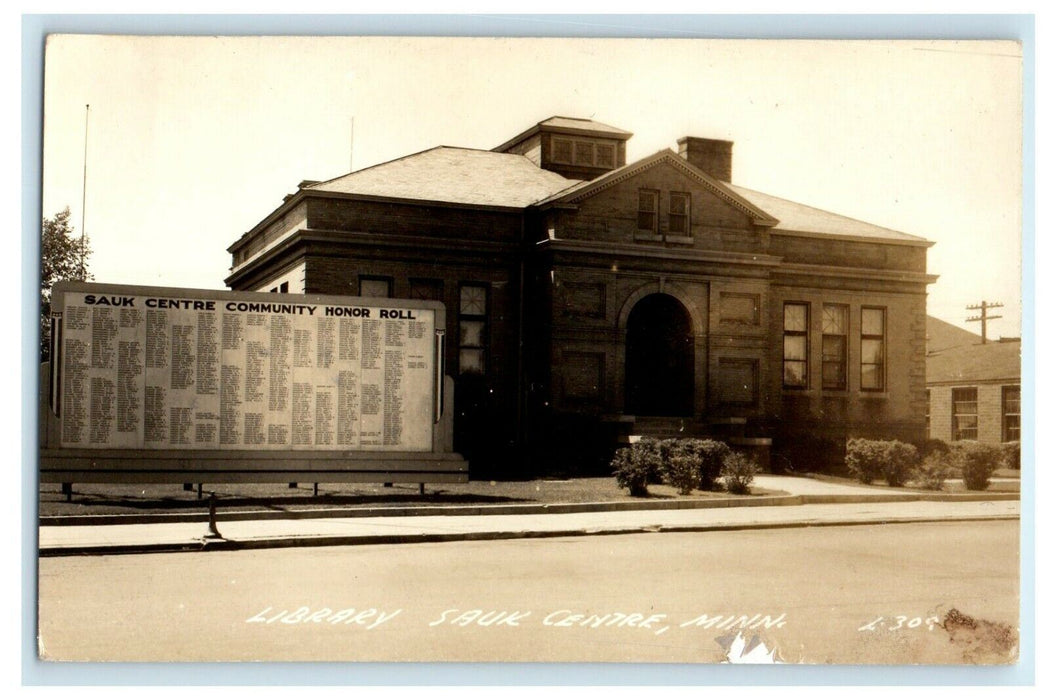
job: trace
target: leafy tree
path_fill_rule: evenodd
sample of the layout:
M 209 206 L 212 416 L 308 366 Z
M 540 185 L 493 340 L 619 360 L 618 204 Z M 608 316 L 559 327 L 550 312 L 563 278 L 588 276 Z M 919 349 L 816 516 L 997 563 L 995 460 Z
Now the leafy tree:
M 73 235 L 74 230 L 69 221 L 71 212 L 67 206 L 63 211 L 42 220 L 40 296 L 40 353 L 41 361 L 49 360 L 50 332 L 51 291 L 55 283 L 65 280 L 89 280 L 93 278 L 86 270 L 86 260 L 91 253 L 86 236 L 83 241 Z

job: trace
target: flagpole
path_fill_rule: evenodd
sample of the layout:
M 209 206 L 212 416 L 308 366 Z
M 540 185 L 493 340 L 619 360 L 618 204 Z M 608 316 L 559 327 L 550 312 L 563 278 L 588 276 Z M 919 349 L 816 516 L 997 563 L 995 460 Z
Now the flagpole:
M 83 170 L 81 224 L 80 249 L 80 278 L 82 282 L 86 279 L 85 254 L 85 242 L 86 194 L 87 162 L 89 110 L 90 106 L 88 103 L 85 107 L 85 129 Z

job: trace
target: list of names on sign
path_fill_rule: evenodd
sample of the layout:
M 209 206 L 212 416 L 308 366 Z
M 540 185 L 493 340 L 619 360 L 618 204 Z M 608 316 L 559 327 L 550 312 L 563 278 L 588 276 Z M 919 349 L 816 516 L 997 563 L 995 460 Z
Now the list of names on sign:
M 64 293 L 61 362 L 61 444 L 70 448 L 104 448 L 244 450 L 427 451 L 432 448 L 435 371 L 435 311 L 431 308 L 360 306 L 350 303 L 299 303 L 252 299 L 182 297 L 176 289 L 165 295 L 67 291 Z

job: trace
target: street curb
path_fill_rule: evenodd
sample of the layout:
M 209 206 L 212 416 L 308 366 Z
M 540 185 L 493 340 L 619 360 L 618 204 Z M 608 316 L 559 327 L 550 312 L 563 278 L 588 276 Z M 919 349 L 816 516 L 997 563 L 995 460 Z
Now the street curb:
M 300 510 L 219 511 L 217 522 L 253 520 L 289 520 L 329 518 L 513 515 L 529 515 L 629 511 L 650 511 L 818 504 L 841 504 L 934 501 L 949 501 L 960 502 L 1020 500 L 1020 492 L 966 493 L 905 492 L 880 494 L 828 494 L 760 496 L 729 498 L 685 499 L 662 501 L 627 501 L 584 503 L 474 505 L 468 506 L 438 506 L 327 508 Z M 45 516 L 39 518 L 39 526 L 93 526 L 208 522 L 208 514 L 197 512 L 156 514 Z
M 994 515 L 990 516 L 903 517 L 897 518 L 876 517 L 862 520 L 846 519 L 820 521 L 804 520 L 758 523 L 698 525 L 652 525 L 592 528 L 572 528 L 544 531 L 497 531 L 462 533 L 427 533 L 407 535 L 313 536 L 272 537 L 249 540 L 204 539 L 179 543 L 163 543 L 132 545 L 82 545 L 47 547 L 39 550 L 39 557 L 52 557 L 86 555 L 115 555 L 156 553 L 221 552 L 301 547 L 412 544 L 592 536 L 668 533 L 696 533 L 840 526 L 852 526 L 933 522 L 969 522 L 1019 520 L 1019 515 Z

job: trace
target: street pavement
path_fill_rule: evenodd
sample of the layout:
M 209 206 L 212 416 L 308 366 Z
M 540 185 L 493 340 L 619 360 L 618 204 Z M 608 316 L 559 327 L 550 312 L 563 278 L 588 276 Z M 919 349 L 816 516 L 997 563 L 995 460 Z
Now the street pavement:
M 39 549 L 42 556 L 212 549 L 242 549 L 318 545 L 381 544 L 637 533 L 642 532 L 684 532 L 905 522 L 1014 519 L 1020 517 L 1019 493 L 943 494 L 871 487 L 775 475 L 758 475 L 755 487 L 786 492 L 793 497 L 764 497 L 699 501 L 689 504 L 673 502 L 673 508 L 623 510 L 623 503 L 575 505 L 569 513 L 533 508 L 531 512 L 510 512 L 497 508 L 472 507 L 467 515 L 455 509 L 432 509 L 437 514 L 376 517 L 326 517 L 224 520 L 220 509 L 213 529 L 206 521 L 93 525 L 47 525 L 39 528 Z

